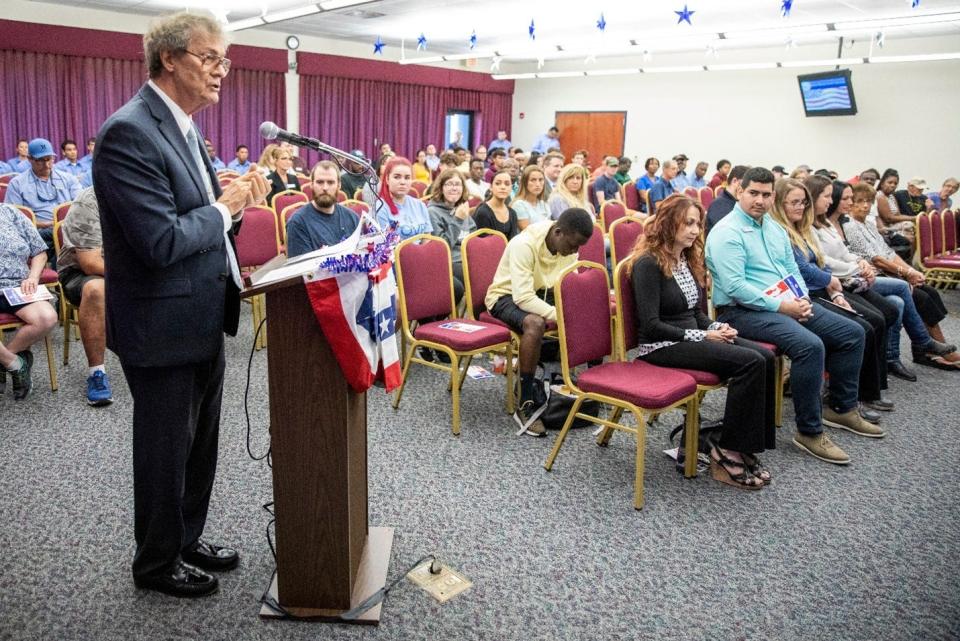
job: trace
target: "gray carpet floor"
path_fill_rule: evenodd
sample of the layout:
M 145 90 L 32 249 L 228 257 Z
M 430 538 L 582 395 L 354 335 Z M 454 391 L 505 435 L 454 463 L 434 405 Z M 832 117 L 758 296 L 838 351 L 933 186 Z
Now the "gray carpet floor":
M 433 552 L 473 580 L 473 588 L 442 606 L 409 582 L 401 582 L 387 599 L 379 628 L 258 619 L 259 601 L 274 565 L 264 532 L 269 517 L 259 506 L 272 498 L 270 469 L 247 458 L 242 386 L 253 333 L 247 307 L 239 337 L 227 341 L 228 361 L 218 474 L 206 536 L 236 546 L 243 556 L 239 569 L 222 576 L 219 594 L 189 602 L 134 589 L 128 568 L 132 556 L 131 401 L 116 359 L 107 359 L 117 402 L 105 409 L 87 408 L 84 397 L 85 364 L 79 342 L 60 374 L 60 391 L 50 393 L 41 357 L 34 372 L 35 394 L 16 404 L 9 389 L 0 400 L 0 639 L 599 639 L 954 640 L 960 638 L 960 492 L 958 488 L 960 375 L 920 367 L 918 384 L 892 379 L 889 395 L 898 411 L 883 417 L 890 436 L 878 441 L 831 432 L 854 461 L 844 469 L 802 455 L 794 446 L 790 399 L 776 449 L 763 457 L 775 476 L 773 485 L 760 492 L 743 492 L 711 481 L 708 473 L 686 481 L 662 453 L 668 426 L 680 421 L 677 413 L 648 429 L 645 509 L 632 509 L 634 443 L 616 434 L 608 448 L 598 448 L 584 429 L 572 433 L 551 473 L 541 467 L 554 440 L 515 436 L 512 419 L 503 412 L 502 378 L 465 383 L 461 437 L 451 436 L 448 396 L 439 371 L 414 369 L 401 409 L 394 411 L 382 389 L 369 392 L 370 523 L 397 528 L 390 574 L 395 577 L 420 556 Z M 255 355 L 251 399 L 254 450 L 267 446 L 266 353 Z M 960 292 L 944 294 L 952 315 L 943 323 L 948 337 L 960 342 Z M 703 415 L 719 417 L 725 393 L 709 394 Z

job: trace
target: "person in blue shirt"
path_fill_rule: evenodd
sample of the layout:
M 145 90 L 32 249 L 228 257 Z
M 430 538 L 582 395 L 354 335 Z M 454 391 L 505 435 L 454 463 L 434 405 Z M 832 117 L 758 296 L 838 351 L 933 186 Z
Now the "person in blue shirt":
M 689 177 L 688 186 L 698 189 L 708 186 L 705 178 L 708 167 L 708 163 L 702 161 L 697 163 L 693 174 Z
M 28 152 L 30 156 L 31 170 L 18 174 L 9 183 L 4 202 L 31 208 L 35 215 L 38 230 L 42 239 L 47 243 L 50 260 L 55 269 L 56 256 L 53 250 L 53 224 L 54 210 L 57 205 L 74 200 L 81 191 L 81 187 L 76 178 L 53 167 L 55 155 L 51 142 L 38 137 L 29 143 Z
M 671 159 L 664 162 L 660 178 L 649 191 L 648 198 L 650 206 L 650 213 L 655 214 L 657 204 L 676 191 L 673 186 L 672 182 L 676 176 L 678 171 L 678 166 L 677 161 Z
M 242 144 L 237 146 L 235 153 L 235 159 L 231 160 L 227 166 L 228 169 L 235 171 L 241 175 L 245 174 L 249 170 L 251 163 L 249 160 L 249 148 L 245 145 Z
M 707 266 L 713 278 L 713 301 L 717 311 L 717 320 L 731 325 L 745 338 L 775 344 L 791 361 L 791 385 L 797 429 L 793 442 L 800 449 L 823 461 L 841 465 L 849 464 L 850 457 L 823 433 L 824 424 L 849 430 L 864 436 L 882 437 L 885 432 L 860 418 L 857 401 L 859 373 L 863 357 L 865 332 L 857 323 L 810 301 L 807 287 L 798 269 L 786 230 L 767 216 L 774 199 L 774 176 L 767 168 L 755 167 L 744 174 L 737 203 L 732 212 L 718 223 L 707 237 Z M 829 395 L 827 401 L 820 402 L 824 368 L 829 374 Z M 781 293 L 778 285 L 786 280 L 792 280 L 796 286 Z
M 206 149 L 212 164 L 215 171 L 220 171 L 226 169 L 225 163 L 217 157 L 216 149 L 210 140 L 205 138 L 204 141 Z
M 487 152 L 488 154 L 495 149 L 502 149 L 506 152 L 512 145 L 511 141 L 508 139 L 506 131 L 501 130 L 497 132 L 497 138 L 490 143 L 487 147 Z
M 78 150 L 76 142 L 71 139 L 65 139 L 61 144 L 61 151 L 63 158 L 54 164 L 54 168 L 58 170 L 73 176 L 79 180 L 85 172 L 84 167 L 79 163 L 78 156 Z
M 560 134 L 559 130 L 555 125 L 549 128 L 546 134 L 541 135 L 532 145 L 531 150 L 544 154 L 548 153 L 551 149 L 555 148 L 559 149 L 560 145 L 559 136 Z
M 645 174 L 637 179 L 636 184 L 636 188 L 640 191 L 644 191 L 652 189 L 653 185 L 658 181 L 656 174 L 660 167 L 659 159 L 652 157 L 646 159 L 644 166 L 645 168 Z
M 13 157 L 7 160 L 7 164 L 11 166 L 13 173 L 20 173 L 30 169 L 30 159 L 28 151 L 28 141 L 25 139 L 19 139 L 17 143 L 17 154 Z
M 673 159 L 677 164 L 677 175 L 670 181 L 674 191 L 682 193 L 685 188 L 689 185 L 689 177 L 685 170 L 688 158 L 685 154 L 679 154 L 673 157 Z
M 610 201 L 620 201 L 620 184 L 614 177 L 620 164 L 619 159 L 613 156 L 606 156 L 604 160 L 603 173 L 594 180 L 593 187 L 595 202 L 593 203 L 597 212 L 600 212 L 604 203 Z
M 0 160 L 0 175 L 2 175 L 14 173 L 12 168 L 9 164 L 4 161 Z
M 929 192 L 926 196 L 933 204 L 932 210 L 939 211 L 953 209 L 953 202 L 951 196 L 955 194 L 960 186 L 960 182 L 955 178 L 952 177 L 945 180 L 939 192 Z
M 337 166 L 330 161 L 320 161 L 313 169 L 311 177 L 313 200 L 305 205 L 294 214 L 286 224 L 287 250 L 288 257 L 298 256 L 318 249 L 322 247 L 335 245 L 351 235 L 360 223 L 357 213 L 337 203 L 337 195 L 340 188 L 340 179 Z
M 382 202 L 376 212 L 376 219 L 381 228 L 385 230 L 395 224 L 401 241 L 422 233 L 433 233 L 433 227 L 426 205 L 414 195 L 409 195 L 412 182 L 412 164 L 407 158 L 396 156 L 389 159 L 384 166 L 383 175 L 379 194 Z
M 83 173 L 78 178 L 82 188 L 87 188 L 92 186 L 92 173 L 93 153 L 95 148 L 96 140 L 95 136 L 87 139 L 86 144 L 87 154 L 77 161 L 83 169 Z

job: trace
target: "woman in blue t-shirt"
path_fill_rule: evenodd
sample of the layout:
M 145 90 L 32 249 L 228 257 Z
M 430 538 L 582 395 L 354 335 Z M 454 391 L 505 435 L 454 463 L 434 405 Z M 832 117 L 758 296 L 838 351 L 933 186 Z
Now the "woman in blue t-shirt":
M 379 196 L 383 201 L 376 213 L 377 221 L 384 230 L 395 224 L 401 241 L 422 233 L 433 233 L 432 223 L 426 207 L 419 199 L 409 194 L 412 181 L 412 164 L 407 158 L 397 156 L 392 158 L 386 163 L 380 188 Z

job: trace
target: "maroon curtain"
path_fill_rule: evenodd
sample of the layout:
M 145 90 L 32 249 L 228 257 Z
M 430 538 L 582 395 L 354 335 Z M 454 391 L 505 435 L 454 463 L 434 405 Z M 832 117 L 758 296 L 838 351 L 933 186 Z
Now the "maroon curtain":
M 146 79 L 142 61 L 83 57 L 15 51 L 0 51 L 0 84 L 3 88 L 3 96 L 0 100 L 0 156 L 4 159 L 14 156 L 17 138 L 43 137 L 50 140 L 59 153 L 59 143 L 67 137 L 77 141 L 82 156 L 85 152 L 84 145 L 87 137 L 96 135 L 103 121 L 133 95 Z
M 474 111 L 475 118 L 473 146 L 492 140 L 499 129 L 509 130 L 512 106 L 512 94 L 452 88 L 320 75 L 300 75 L 300 133 L 315 137 L 332 146 L 347 150 L 359 148 L 374 159 L 378 144 L 388 142 L 397 153 L 410 156 L 430 142 L 443 149 L 444 119 L 448 108 Z M 311 164 L 319 158 L 311 152 L 308 157 Z

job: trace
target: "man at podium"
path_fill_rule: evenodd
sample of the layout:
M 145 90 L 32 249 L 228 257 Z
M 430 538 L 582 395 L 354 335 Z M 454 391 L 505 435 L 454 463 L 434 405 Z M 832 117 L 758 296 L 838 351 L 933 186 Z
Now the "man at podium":
M 256 167 L 221 190 L 192 114 L 219 101 L 220 88 L 230 68 L 220 24 L 208 17 L 182 13 L 161 19 L 143 37 L 149 80 L 138 93 L 106 121 L 98 135 L 94 163 L 94 186 L 100 208 L 105 264 L 107 346 L 118 355 L 134 401 L 133 421 L 134 502 L 136 551 L 132 568 L 136 586 L 186 598 L 214 593 L 219 581 L 206 570 L 227 570 L 237 566 L 238 552 L 201 540 L 215 474 L 224 368 L 223 333 L 237 333 L 240 283 L 233 237 L 244 207 L 263 202 L 268 184 Z

